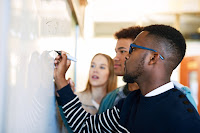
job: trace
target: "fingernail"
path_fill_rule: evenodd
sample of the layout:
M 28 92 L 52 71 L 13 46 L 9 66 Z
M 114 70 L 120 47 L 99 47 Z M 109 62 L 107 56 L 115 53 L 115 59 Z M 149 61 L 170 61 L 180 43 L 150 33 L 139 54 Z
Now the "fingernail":
M 63 54 L 66 55 L 66 53 L 67 52 L 63 51 Z
M 72 84 L 72 80 L 70 78 L 70 84 Z

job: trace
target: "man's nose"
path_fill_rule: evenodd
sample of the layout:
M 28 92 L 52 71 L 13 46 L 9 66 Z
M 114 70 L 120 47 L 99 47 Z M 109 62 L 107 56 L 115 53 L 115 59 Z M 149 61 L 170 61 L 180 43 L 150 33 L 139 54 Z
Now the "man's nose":
M 119 54 L 116 53 L 116 56 L 112 59 L 115 60 L 119 60 Z

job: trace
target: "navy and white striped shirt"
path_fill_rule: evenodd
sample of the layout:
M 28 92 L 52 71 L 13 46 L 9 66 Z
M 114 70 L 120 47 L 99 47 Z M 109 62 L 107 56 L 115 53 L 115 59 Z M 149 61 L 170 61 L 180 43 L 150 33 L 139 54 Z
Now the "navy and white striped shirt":
M 120 114 L 120 110 L 116 107 L 114 105 L 113 109 L 107 111 L 99 115 L 90 115 L 92 114 L 86 112 L 82 107 L 80 102 L 78 98 L 78 96 L 74 95 L 70 88 L 70 86 L 69 85 L 58 91 L 58 93 L 60 96 L 61 97 L 57 98 L 59 104 L 62 105 L 63 105 L 63 111 L 71 129 L 75 132 L 82 133 L 82 132 L 93 133 L 93 132 L 96 133 L 96 132 L 100 133 L 102 132 L 111 133 L 115 132 L 120 133 L 129 133 L 129 131 L 125 128 L 119 124 Z

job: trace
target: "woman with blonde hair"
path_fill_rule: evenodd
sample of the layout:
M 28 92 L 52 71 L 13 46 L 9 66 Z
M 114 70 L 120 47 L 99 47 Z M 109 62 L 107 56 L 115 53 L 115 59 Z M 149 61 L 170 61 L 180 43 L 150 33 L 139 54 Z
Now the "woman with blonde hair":
M 88 113 L 92 114 L 96 114 L 98 110 L 100 104 L 104 96 L 108 93 L 115 89 L 117 86 L 117 77 L 114 72 L 114 63 L 111 57 L 105 54 L 99 53 L 92 58 L 92 59 L 90 67 L 88 81 L 85 90 L 81 92 L 75 92 L 75 93 L 79 98 L 82 104 L 82 106 Z M 72 132 L 67 123 L 65 119 L 62 111 L 60 107 L 60 111 L 61 115 L 63 121 L 64 120 L 65 127 L 67 127 L 68 131 L 68 132 Z
M 112 58 L 106 54 L 98 53 L 93 58 L 91 62 L 91 66 L 90 66 L 88 82 L 87 83 L 86 88 L 84 91 L 76 93 L 78 96 L 81 102 L 84 109 L 88 112 L 92 114 L 96 114 L 98 110 L 100 102 L 105 95 L 113 90 L 117 87 L 117 78 L 115 74 L 114 73 L 114 66 Z

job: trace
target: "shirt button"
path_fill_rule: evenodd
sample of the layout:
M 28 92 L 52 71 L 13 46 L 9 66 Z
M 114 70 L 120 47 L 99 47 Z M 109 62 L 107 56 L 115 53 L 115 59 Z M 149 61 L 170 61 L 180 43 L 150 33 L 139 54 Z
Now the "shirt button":
M 192 112 L 194 111 L 190 108 L 188 108 L 187 110 L 188 112 Z
M 184 98 L 185 96 L 186 95 L 183 94 L 179 95 L 179 98 Z
M 183 101 L 183 104 L 189 104 L 189 101 Z

